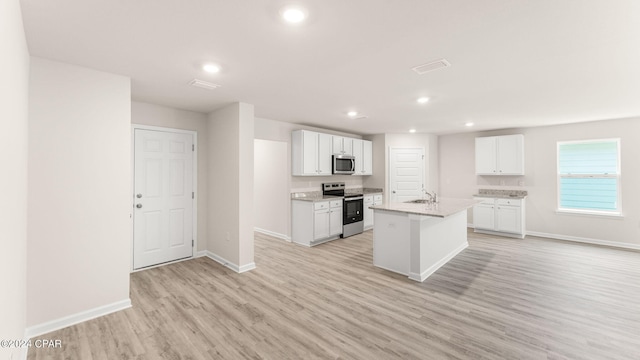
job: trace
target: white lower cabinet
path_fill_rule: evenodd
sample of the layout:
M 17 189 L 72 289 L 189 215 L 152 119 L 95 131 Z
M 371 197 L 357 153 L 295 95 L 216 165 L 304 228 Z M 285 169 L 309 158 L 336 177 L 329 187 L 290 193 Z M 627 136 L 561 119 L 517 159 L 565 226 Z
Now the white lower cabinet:
M 524 238 L 525 234 L 525 214 L 524 199 L 486 198 L 475 198 L 483 202 L 473 207 L 474 231 L 514 237 Z
M 310 246 L 316 245 L 331 240 L 338 238 L 342 233 L 342 199 L 337 200 L 315 202 L 298 200 L 292 200 L 292 241 L 301 245 Z
M 329 237 L 330 231 L 330 217 L 329 208 L 324 210 L 318 210 L 314 211 L 313 240 L 323 239 Z
M 334 205 L 334 201 L 332 201 L 331 204 L 329 220 L 329 236 L 340 236 L 343 232 L 343 212 L 342 201 L 339 202 L 339 205 Z
M 374 222 L 374 211 L 368 207 L 378 205 L 382 204 L 382 194 L 366 195 L 365 194 L 363 204 L 364 209 L 363 222 L 364 230 L 367 230 L 373 228 Z

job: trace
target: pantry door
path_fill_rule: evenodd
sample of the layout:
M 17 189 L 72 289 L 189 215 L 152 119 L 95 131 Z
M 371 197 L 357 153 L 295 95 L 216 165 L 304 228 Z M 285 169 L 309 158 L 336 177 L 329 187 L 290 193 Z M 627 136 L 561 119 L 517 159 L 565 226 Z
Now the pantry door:
M 389 201 L 392 203 L 402 202 L 422 198 L 424 186 L 424 148 L 389 148 L 389 184 L 390 194 Z
M 194 133 L 176 132 L 134 128 L 134 178 L 133 211 L 134 222 L 133 268 L 138 269 L 193 256 L 194 212 L 195 197 L 194 190 Z

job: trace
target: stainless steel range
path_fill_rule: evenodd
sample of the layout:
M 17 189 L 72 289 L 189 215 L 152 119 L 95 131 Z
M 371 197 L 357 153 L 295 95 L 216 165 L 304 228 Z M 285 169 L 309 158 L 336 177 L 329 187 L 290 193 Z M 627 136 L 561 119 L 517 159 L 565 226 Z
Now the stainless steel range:
M 341 196 L 344 198 L 343 203 L 343 232 L 341 237 L 345 238 L 363 232 L 363 217 L 364 213 L 363 194 L 345 194 L 345 183 L 341 182 L 336 183 L 327 183 L 323 184 L 323 195 Z

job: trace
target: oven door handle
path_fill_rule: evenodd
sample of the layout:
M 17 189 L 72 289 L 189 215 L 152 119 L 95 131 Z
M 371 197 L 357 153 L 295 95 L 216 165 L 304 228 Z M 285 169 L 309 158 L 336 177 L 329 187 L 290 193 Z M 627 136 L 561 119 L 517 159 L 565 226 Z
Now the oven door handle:
M 344 201 L 350 201 L 363 200 L 363 198 L 361 195 L 360 197 L 356 197 L 344 198 Z

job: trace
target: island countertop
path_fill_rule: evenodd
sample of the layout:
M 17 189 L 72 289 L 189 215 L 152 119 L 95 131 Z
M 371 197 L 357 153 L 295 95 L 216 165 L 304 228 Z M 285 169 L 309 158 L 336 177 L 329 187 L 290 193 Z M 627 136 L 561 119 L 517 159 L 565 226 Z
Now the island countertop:
M 477 204 L 481 203 L 481 201 L 473 199 L 441 198 L 438 204 L 414 203 L 407 202 L 401 203 L 394 203 L 371 206 L 368 208 L 375 210 L 382 210 L 396 212 L 419 215 L 437 217 L 443 218 L 457 213 L 472 207 Z

